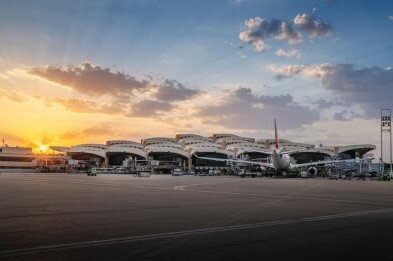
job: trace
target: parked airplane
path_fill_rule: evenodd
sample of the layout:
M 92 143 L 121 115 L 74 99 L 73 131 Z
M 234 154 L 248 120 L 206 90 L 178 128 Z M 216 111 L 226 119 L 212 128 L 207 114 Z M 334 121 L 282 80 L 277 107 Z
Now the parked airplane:
M 269 168 L 274 169 L 276 173 L 280 174 L 286 171 L 290 171 L 296 169 L 307 169 L 307 172 L 313 175 L 317 174 L 317 166 L 323 166 L 331 164 L 358 161 L 362 161 L 363 159 L 337 160 L 314 161 L 314 162 L 298 164 L 294 163 L 290 155 L 291 153 L 295 152 L 295 151 L 280 151 L 279 148 L 278 136 L 276 120 L 274 118 L 275 143 L 275 147 L 271 155 L 272 162 L 260 162 L 243 160 L 233 159 L 228 159 L 205 157 L 200 157 L 195 154 L 194 155 L 198 158 L 206 160 L 219 161 L 223 161 L 237 163 L 245 163 L 250 164 L 259 165 L 263 168 Z M 306 149 L 300 151 L 308 151 Z M 298 149 L 296 152 L 300 152 Z

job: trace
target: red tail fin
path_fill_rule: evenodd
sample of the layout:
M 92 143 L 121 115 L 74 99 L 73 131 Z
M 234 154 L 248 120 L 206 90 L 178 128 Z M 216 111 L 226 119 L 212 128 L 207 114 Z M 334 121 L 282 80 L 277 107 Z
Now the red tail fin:
M 278 135 L 277 130 L 276 119 L 274 119 L 274 124 L 275 138 L 275 146 L 277 150 L 278 148 Z

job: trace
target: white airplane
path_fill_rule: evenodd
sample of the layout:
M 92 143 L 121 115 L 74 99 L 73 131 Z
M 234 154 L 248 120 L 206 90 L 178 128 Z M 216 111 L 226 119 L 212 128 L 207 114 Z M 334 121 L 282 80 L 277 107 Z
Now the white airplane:
M 307 149 L 292 151 L 279 151 L 279 146 L 277 128 L 276 121 L 274 118 L 275 143 L 275 148 L 271 154 L 272 162 L 260 162 L 243 160 L 233 159 L 212 158 L 208 157 L 199 157 L 194 153 L 195 157 L 206 160 L 231 162 L 238 163 L 244 163 L 248 164 L 259 165 L 264 169 L 269 168 L 274 169 L 276 173 L 280 174 L 286 171 L 290 171 L 296 169 L 307 169 L 308 173 L 315 175 L 317 172 L 317 166 L 326 165 L 337 163 L 360 161 L 364 161 L 362 159 L 336 160 L 314 161 L 314 162 L 298 164 L 293 162 L 290 154 L 296 152 L 307 152 Z

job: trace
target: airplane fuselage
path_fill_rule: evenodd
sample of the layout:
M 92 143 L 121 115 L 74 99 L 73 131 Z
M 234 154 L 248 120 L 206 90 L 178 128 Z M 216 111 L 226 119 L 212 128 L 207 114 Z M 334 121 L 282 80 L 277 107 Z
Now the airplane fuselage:
M 290 160 L 291 161 L 289 154 L 280 154 L 275 150 L 274 149 L 272 157 L 273 161 L 273 164 L 277 172 L 281 172 L 286 170 L 290 170 L 291 168 Z

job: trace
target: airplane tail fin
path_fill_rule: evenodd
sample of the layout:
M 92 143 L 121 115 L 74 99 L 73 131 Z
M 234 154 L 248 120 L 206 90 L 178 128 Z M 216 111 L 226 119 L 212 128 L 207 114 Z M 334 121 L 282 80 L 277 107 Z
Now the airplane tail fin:
M 278 135 L 277 130 L 276 119 L 274 119 L 274 124 L 275 138 L 275 147 L 278 151 Z

